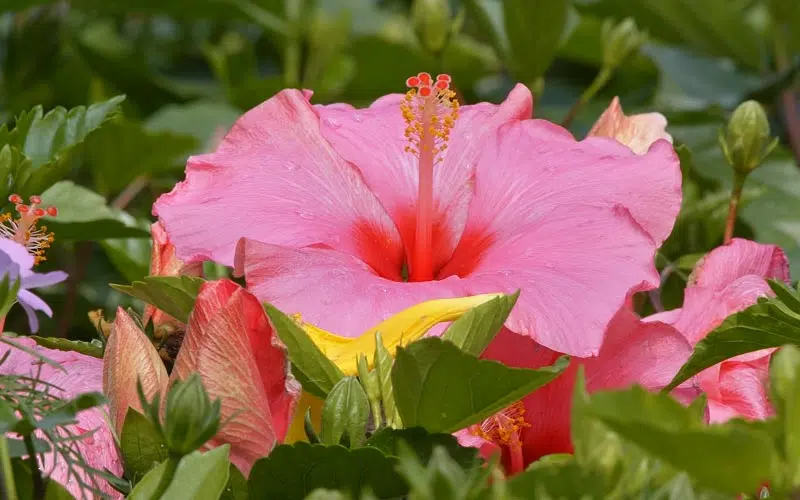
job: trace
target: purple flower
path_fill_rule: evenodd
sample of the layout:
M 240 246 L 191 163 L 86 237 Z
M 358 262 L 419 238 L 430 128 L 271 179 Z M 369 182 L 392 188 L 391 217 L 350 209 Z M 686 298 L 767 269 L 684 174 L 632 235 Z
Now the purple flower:
M 16 300 L 23 308 L 27 314 L 31 332 L 38 331 L 39 322 L 35 311 L 40 311 L 52 318 L 52 310 L 43 300 L 31 292 L 30 289 L 49 286 L 63 281 L 67 278 L 67 274 L 61 271 L 56 271 L 45 273 L 37 273 L 32 270 L 35 258 L 23 245 L 9 239 L 0 238 L 0 276 L 7 276 L 10 281 L 20 279 L 20 286 L 17 293 Z

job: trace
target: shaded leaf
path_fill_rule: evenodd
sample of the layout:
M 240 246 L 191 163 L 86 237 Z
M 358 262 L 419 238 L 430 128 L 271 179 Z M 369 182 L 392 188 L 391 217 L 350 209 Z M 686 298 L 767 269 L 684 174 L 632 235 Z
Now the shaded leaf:
M 89 342 L 76 340 L 72 340 L 59 337 L 41 337 L 33 335 L 27 337 L 34 340 L 39 345 L 46 348 L 64 351 L 71 351 L 98 358 L 103 358 L 103 346 L 95 341 Z
M 205 280 L 199 277 L 183 276 L 149 276 L 140 281 L 134 282 L 130 285 L 110 284 L 114 289 L 137 298 L 158 308 L 181 322 L 187 323 L 200 287 Z
M 196 451 L 184 457 L 180 460 L 170 485 L 164 493 L 160 500 L 218 500 L 228 482 L 230 464 L 228 460 L 230 446 L 226 444 L 203 453 Z M 163 462 L 148 473 L 136 486 L 127 498 L 131 500 L 151 500 L 160 480 L 166 469 L 167 462 Z
M 370 407 L 367 395 L 357 378 L 350 376 L 339 380 L 333 387 L 325 400 L 322 410 L 322 441 L 326 444 L 347 444 L 351 447 L 359 447 L 365 438 L 365 433 L 370 413 Z
M 461 446 L 452 434 L 440 433 L 432 434 L 420 427 L 411 427 L 413 428 L 399 429 L 385 428 L 372 435 L 364 445 L 380 449 L 385 455 L 399 456 L 401 452 L 400 448 L 402 443 L 413 451 L 420 461 L 427 463 L 431 456 L 435 447 L 439 446 L 445 448 L 452 459 L 461 466 L 467 468 L 475 464 L 478 459 L 476 448 Z
M 135 483 L 144 476 L 152 469 L 167 458 L 168 451 L 161 436 L 146 417 L 132 408 L 129 408 L 126 414 L 120 440 L 120 447 L 125 467 L 126 475 Z

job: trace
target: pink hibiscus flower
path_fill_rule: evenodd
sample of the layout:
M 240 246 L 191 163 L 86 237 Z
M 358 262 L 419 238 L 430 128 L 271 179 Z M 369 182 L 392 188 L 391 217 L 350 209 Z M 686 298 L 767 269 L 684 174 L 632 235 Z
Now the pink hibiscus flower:
M 719 247 L 711 252 L 696 266 L 686 290 L 683 308 L 652 316 L 646 320 L 659 320 L 672 324 L 693 345 L 702 339 L 728 316 L 754 304 L 759 297 L 774 295 L 764 278 L 768 278 L 789 281 L 789 265 L 786 256 L 778 246 L 766 245 L 743 239 L 734 239 L 727 245 Z M 773 410 L 769 401 L 766 386 L 770 357 L 774 349 L 768 349 L 735 357 L 709 368 L 697 376 L 700 387 L 708 397 L 709 418 L 711 422 L 723 422 L 734 417 L 763 419 L 771 415 Z
M 788 261 L 780 248 L 735 238 L 730 244 L 711 251 L 698 265 L 686 290 L 683 308 L 647 317 L 643 320 L 627 309 L 620 310 L 609 325 L 603 346 L 597 357 L 584 359 L 574 358 L 568 370 L 559 378 L 480 424 L 456 433 L 461 444 L 480 448 L 484 456 L 500 451 L 508 474 L 517 473 L 534 460 L 551 453 L 571 453 L 570 418 L 572 392 L 578 365 L 585 366 L 587 390 L 619 389 L 638 384 L 651 390 L 659 390 L 666 386 L 690 356 L 693 346 L 730 315 L 754 304 L 760 296 L 773 295 L 764 278 L 789 279 Z M 764 419 L 772 413 L 766 386 L 770 356 L 774 348 L 736 357 L 709 368 L 673 391 L 673 396 L 688 404 L 700 391 L 708 397 L 707 417 L 710 423 L 723 422 L 734 417 Z M 538 368 L 552 364 L 561 354 L 538 345 L 530 339 L 503 329 L 482 355 L 515 367 Z
M 506 323 L 508 328 L 558 352 L 587 356 L 598 354 L 606 327 L 631 290 L 654 288 L 659 282 L 652 262 L 655 250 L 670 232 L 681 203 L 679 162 L 668 140 L 658 140 L 641 156 L 613 139 L 593 137 L 578 142 L 566 130 L 546 121 L 531 119 L 532 99 L 528 88 L 518 84 L 500 106 L 484 103 L 459 108 L 445 74 L 435 80 L 424 73 L 409 79 L 409 94 L 384 96 L 364 110 L 345 105 L 311 106 L 310 93 L 286 89 L 241 117 L 214 153 L 195 156 L 188 160 L 186 179 L 156 202 L 153 213 L 160 217 L 180 257 L 190 263 L 208 259 L 235 266 L 255 295 L 328 330 L 352 337 L 410 305 L 437 298 L 522 290 L 519 302 Z
M 40 379 L 58 388 L 50 392 L 54 395 L 64 399 L 71 399 L 82 393 L 102 391 L 102 360 L 75 352 L 55 350 L 40 347 L 31 339 L 17 337 L 14 341 L 61 365 L 64 371 L 55 368 L 47 364 L 41 364 L 39 359 L 21 350 L 4 345 L 0 356 L 8 350 L 9 356 L 0 367 L 0 373 L 21 375 L 34 377 L 38 374 Z M 85 436 L 75 444 L 76 451 L 80 452 L 85 462 L 91 467 L 102 471 L 107 468 L 111 473 L 120 476 L 123 471 L 121 458 L 115 444 L 105 407 L 83 410 L 76 417 L 77 423 L 67 426 L 72 434 Z M 112 488 L 104 479 L 91 477 L 78 468 L 73 469 L 78 472 L 80 480 L 69 475 L 69 470 L 63 458 L 55 456 L 52 451 L 43 455 L 42 470 L 52 479 L 64 485 L 71 494 L 77 498 L 91 498 L 86 496 L 87 491 L 80 483 L 99 489 L 113 498 L 122 498 L 122 495 Z

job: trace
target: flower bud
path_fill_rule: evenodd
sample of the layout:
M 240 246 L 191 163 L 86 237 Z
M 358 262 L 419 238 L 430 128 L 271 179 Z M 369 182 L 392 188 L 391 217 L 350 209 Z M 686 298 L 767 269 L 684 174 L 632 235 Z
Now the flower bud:
M 608 69 L 613 69 L 619 66 L 629 55 L 638 50 L 643 43 L 647 40 L 647 34 L 638 29 L 633 19 L 627 18 L 618 24 L 614 25 L 612 20 L 606 20 L 602 25 L 603 61 L 604 66 Z
M 451 33 L 451 12 L 448 0 L 415 0 L 412 9 L 412 23 L 415 31 L 423 47 L 428 51 L 432 53 L 438 53 L 442 51 L 446 45 Z
M 720 131 L 720 145 L 728 162 L 736 172 L 746 175 L 759 166 L 765 157 L 769 155 L 779 142 L 777 138 L 771 139 L 769 121 L 763 108 L 757 101 L 749 100 L 739 105 L 733 113 L 724 132 Z
M 218 399 L 212 403 L 202 384 L 201 378 L 197 373 L 193 373 L 186 381 L 177 381 L 170 390 L 167 397 L 163 428 L 165 441 L 171 454 L 182 456 L 189 454 L 199 448 L 217 433 L 220 424 L 221 404 Z

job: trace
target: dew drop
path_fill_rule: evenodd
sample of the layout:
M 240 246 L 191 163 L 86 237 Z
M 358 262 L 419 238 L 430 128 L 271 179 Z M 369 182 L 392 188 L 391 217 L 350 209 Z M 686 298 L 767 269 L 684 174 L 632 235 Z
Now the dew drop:
M 364 122 L 363 121 L 364 119 L 362 114 L 358 113 L 357 113 L 353 115 L 353 120 L 358 123 Z
M 312 220 L 316 217 L 312 214 L 307 212 L 300 211 L 296 213 L 301 219 L 308 220 Z
M 341 123 L 337 120 L 333 118 L 327 117 L 323 119 L 324 124 L 329 127 L 333 129 L 337 129 L 341 127 Z
M 289 171 L 293 171 L 298 170 L 299 166 L 296 162 L 289 160 L 287 160 L 284 164 L 285 169 Z

